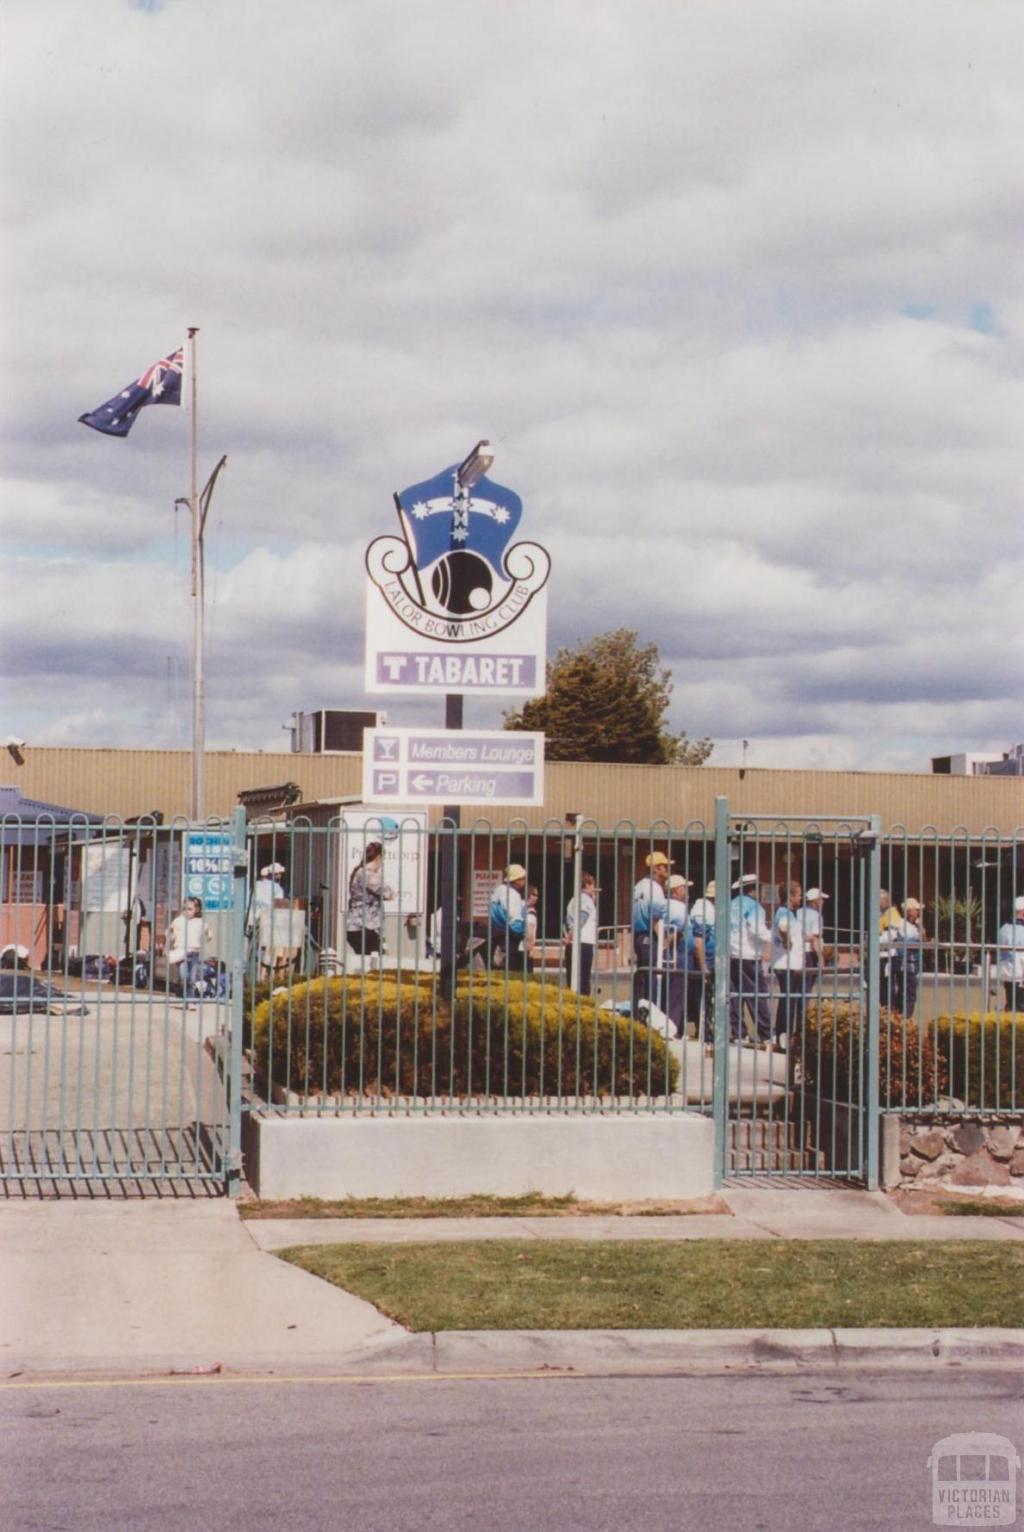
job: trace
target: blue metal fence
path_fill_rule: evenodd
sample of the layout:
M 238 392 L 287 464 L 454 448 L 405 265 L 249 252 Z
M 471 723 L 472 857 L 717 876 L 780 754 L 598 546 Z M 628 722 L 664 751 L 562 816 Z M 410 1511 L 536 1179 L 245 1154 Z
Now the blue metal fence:
M 715 1117 L 717 1176 L 834 1177 L 875 1183 L 880 1112 L 1024 1114 L 1024 908 L 1024 834 L 881 834 L 877 820 L 736 817 L 720 799 L 715 823 L 600 826 L 579 816 L 537 827 L 520 820 L 427 828 L 422 816 L 355 813 L 316 823 L 306 816 L 207 822 L 3 821 L 0 976 L 0 1184 L 82 1183 L 220 1191 L 239 1184 L 242 1114 L 703 1113 Z M 188 895 L 204 906 L 182 924 Z

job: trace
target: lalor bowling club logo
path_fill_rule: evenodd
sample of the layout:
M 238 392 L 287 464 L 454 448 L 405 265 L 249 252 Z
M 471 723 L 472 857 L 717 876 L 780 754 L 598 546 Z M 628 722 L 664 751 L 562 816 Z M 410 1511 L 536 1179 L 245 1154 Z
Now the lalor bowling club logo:
M 481 441 L 466 460 L 394 495 L 403 536 L 380 536 L 367 548 L 367 572 L 401 622 L 416 634 L 448 643 L 470 642 L 495 635 L 514 624 L 548 580 L 551 562 L 547 551 L 534 542 L 513 542 L 523 512 L 520 496 L 484 476 L 493 458 L 487 443 Z

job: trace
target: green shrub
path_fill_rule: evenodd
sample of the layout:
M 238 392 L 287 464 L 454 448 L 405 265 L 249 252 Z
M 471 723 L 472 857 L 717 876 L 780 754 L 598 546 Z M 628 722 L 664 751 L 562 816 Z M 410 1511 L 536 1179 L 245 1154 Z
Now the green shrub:
M 483 974 L 462 977 L 451 1007 L 441 996 L 432 976 L 401 975 L 401 980 L 387 973 L 313 980 L 265 1001 L 254 1011 L 253 1062 L 258 1083 L 266 1090 L 276 1083 L 304 1097 L 328 1093 L 394 1096 L 661 1095 L 675 1090 L 679 1066 L 661 1038 L 636 1021 L 596 1009 L 594 1002 L 563 988 Z
M 800 1054 L 802 1088 L 819 1096 L 855 1102 L 861 1098 L 863 1065 L 866 1061 L 867 1017 L 864 1010 L 850 1002 L 814 1001 L 807 1007 Z M 946 1092 L 947 1074 L 944 1062 L 936 1052 L 929 1028 L 921 1031 L 916 1022 L 883 1008 L 880 1013 L 879 1040 L 879 1098 L 881 1107 L 932 1101 Z
M 936 1045 L 948 1074 L 950 1095 L 969 1107 L 1006 1110 L 1024 1106 L 1024 1013 L 990 1012 L 941 1015 L 935 1022 Z

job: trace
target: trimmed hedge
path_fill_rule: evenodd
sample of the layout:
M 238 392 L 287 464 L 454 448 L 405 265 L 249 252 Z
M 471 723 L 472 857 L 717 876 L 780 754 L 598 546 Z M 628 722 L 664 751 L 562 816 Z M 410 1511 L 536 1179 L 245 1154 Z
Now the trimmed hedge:
M 849 1002 L 815 1001 L 807 1007 L 799 1056 L 802 1089 L 818 1096 L 853 1102 L 860 1100 L 862 1066 L 866 1049 L 867 1017 L 861 1008 Z M 882 1107 L 931 1101 L 946 1092 L 948 1074 L 945 1063 L 935 1049 L 930 1029 L 921 1031 L 916 1022 L 883 1008 L 880 1013 L 879 1040 L 879 1099 Z
M 441 996 L 433 976 L 385 973 L 312 980 L 262 1002 L 254 1011 L 252 1053 L 256 1080 L 265 1091 L 279 1085 L 303 1098 L 337 1094 L 392 1097 L 599 1096 L 667 1095 L 676 1089 L 679 1065 L 661 1038 L 639 1022 L 597 1009 L 593 1001 L 560 987 L 482 974 L 461 977 L 452 1007 Z
M 936 1045 L 948 1074 L 950 1095 L 971 1108 L 1010 1110 L 1024 1108 L 1024 1014 L 988 1011 L 939 1016 L 935 1023 Z

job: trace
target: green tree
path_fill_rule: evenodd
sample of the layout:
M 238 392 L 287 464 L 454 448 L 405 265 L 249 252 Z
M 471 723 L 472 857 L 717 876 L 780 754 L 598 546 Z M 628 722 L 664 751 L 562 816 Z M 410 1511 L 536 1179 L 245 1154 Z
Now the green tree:
M 547 666 L 547 691 L 504 716 L 505 728 L 544 731 L 548 761 L 583 761 L 634 764 L 703 764 L 714 748 L 711 739 L 690 741 L 685 734 L 675 735 L 667 728 L 666 717 L 672 690 L 671 672 L 662 667 L 656 644 L 639 645 L 637 632 L 619 628 L 581 643 L 576 649 L 562 648 Z

